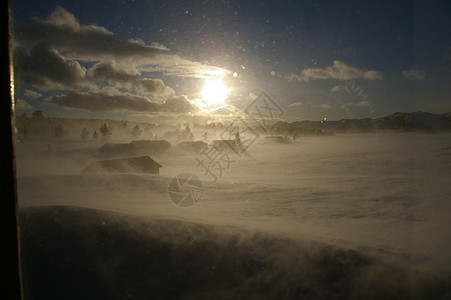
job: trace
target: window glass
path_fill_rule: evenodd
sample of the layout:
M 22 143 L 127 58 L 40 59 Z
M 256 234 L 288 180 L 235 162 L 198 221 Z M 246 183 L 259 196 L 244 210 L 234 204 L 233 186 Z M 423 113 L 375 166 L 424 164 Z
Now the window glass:
M 447 298 L 451 292 L 451 98 L 451 4 L 447 1 L 179 1 L 148 0 L 52 1 L 11 0 L 11 40 L 15 158 L 20 231 L 23 292 L 26 299 L 185 299 L 412 298 Z

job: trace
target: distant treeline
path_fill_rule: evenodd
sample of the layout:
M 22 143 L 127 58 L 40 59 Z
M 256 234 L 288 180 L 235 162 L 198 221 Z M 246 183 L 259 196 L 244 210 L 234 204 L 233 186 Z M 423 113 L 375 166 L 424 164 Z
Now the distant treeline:
M 185 122 L 175 124 L 136 122 L 125 120 L 114 120 L 79 118 L 61 118 L 45 117 L 41 111 L 36 111 L 30 116 L 23 114 L 15 117 L 16 137 L 20 140 L 37 137 L 66 138 L 79 138 L 84 141 L 102 139 L 105 143 L 112 139 L 154 139 L 161 138 L 180 141 L 198 139 L 206 140 L 210 132 L 210 137 L 216 136 L 228 128 L 230 124 L 209 121 L 204 124 L 196 122 L 190 124 Z M 350 119 L 344 119 L 336 121 L 301 121 L 289 122 L 281 121 L 264 125 L 260 124 L 245 124 L 251 129 L 261 135 L 277 135 L 289 137 L 294 139 L 299 136 L 314 135 L 330 135 L 335 133 L 395 131 L 400 132 L 418 131 L 429 132 L 451 131 L 451 113 L 443 114 L 435 114 L 423 112 L 405 113 L 398 112 L 387 116 L 378 118 Z
M 61 118 L 45 117 L 41 111 L 36 111 L 30 116 L 23 114 L 15 117 L 16 137 L 20 140 L 24 140 L 28 138 L 39 137 L 66 138 L 79 138 L 83 140 L 102 139 L 102 131 L 105 137 L 112 136 L 131 137 L 135 138 L 139 137 L 144 138 L 153 138 L 155 129 L 164 130 L 166 126 L 162 125 L 158 126 L 156 124 L 139 122 L 134 122 L 119 120 L 89 119 L 90 118 Z

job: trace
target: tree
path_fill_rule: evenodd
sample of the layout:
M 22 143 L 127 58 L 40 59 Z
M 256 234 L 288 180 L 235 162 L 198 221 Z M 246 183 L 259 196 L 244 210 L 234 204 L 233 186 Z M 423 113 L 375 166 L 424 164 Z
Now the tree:
M 189 134 L 190 132 L 191 134 L 191 130 L 190 127 L 188 123 L 184 123 L 186 124 L 183 124 L 182 129 L 184 129 L 185 133 Z
M 84 127 L 81 132 L 81 137 L 82 141 L 86 142 L 88 138 L 90 133 L 89 132 L 87 128 L 85 127 Z
M 181 139 L 184 140 L 193 140 L 193 133 L 191 132 L 190 125 L 188 123 L 184 123 L 181 128 L 182 128 L 182 130 L 180 134 L 179 133 Z
M 236 147 L 238 148 L 242 146 L 242 145 L 239 133 L 239 127 L 237 127 L 237 130 L 235 136 L 234 142 Z
M 110 138 L 112 134 L 111 130 L 110 129 L 105 122 L 100 128 L 100 131 L 102 135 L 102 140 L 106 143 L 110 142 Z
M 32 113 L 34 114 L 32 115 L 33 119 L 45 119 L 41 110 L 38 110 Z
M 138 125 L 134 126 L 131 132 L 131 136 L 134 138 L 138 137 L 142 135 L 143 131 L 140 127 L 141 126 Z

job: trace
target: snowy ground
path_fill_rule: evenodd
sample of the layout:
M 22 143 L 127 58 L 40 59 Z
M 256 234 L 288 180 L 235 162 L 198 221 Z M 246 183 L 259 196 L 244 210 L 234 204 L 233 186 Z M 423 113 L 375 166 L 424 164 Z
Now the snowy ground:
M 234 160 L 230 169 L 215 182 L 198 167 L 194 154 L 182 153 L 175 149 L 152 158 L 162 165 L 160 176 L 136 174 L 116 174 L 102 175 L 80 174 L 80 170 L 94 160 L 100 159 L 97 145 L 74 142 L 37 141 L 17 144 L 18 197 L 20 208 L 39 206 L 66 205 L 121 212 L 161 220 L 165 219 L 189 221 L 202 224 L 231 225 L 250 230 L 262 231 L 281 238 L 288 238 L 293 241 L 313 241 L 354 250 L 371 257 L 380 257 L 386 261 L 447 278 L 451 271 L 451 134 L 352 134 L 323 137 L 305 137 L 285 145 L 261 139 L 247 150 L 248 156 L 229 155 Z M 203 181 L 203 195 L 199 202 L 192 208 L 180 208 L 171 203 L 167 193 L 168 183 L 174 175 L 187 172 L 196 174 Z M 46 148 L 51 143 L 52 152 Z

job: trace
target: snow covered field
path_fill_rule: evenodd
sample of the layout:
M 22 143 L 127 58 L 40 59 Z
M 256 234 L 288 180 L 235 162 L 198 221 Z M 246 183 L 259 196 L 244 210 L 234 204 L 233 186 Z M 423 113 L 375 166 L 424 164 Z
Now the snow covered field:
M 49 242 L 72 233 L 71 243 L 81 242 L 91 234 L 107 242 L 118 238 L 118 228 L 128 228 L 136 242 L 145 221 L 154 224 L 145 230 L 147 243 L 141 244 L 151 250 L 158 241 L 175 245 L 186 243 L 186 252 L 180 249 L 158 254 L 172 268 L 182 269 L 189 265 L 207 263 L 212 269 L 216 263 L 230 264 L 240 269 L 237 282 L 233 281 L 228 268 L 220 269 L 226 273 L 213 275 L 201 269 L 202 279 L 186 279 L 189 284 L 179 286 L 177 294 L 171 294 L 163 279 L 155 275 L 145 279 L 139 287 L 158 298 L 211 298 L 216 292 L 206 289 L 199 295 L 193 285 L 207 285 L 205 278 L 216 276 L 230 282 L 215 287 L 220 298 L 296 298 L 303 296 L 310 298 L 380 298 L 425 298 L 434 296 L 445 299 L 451 296 L 451 134 L 388 133 L 384 134 L 351 134 L 322 137 L 304 137 L 286 144 L 262 139 L 250 146 L 246 156 L 229 155 L 234 161 L 216 182 L 197 165 L 196 155 L 174 149 L 151 157 L 162 165 L 160 175 L 126 174 L 83 174 L 79 172 L 93 160 L 101 159 L 97 145 L 74 142 L 32 141 L 17 144 L 16 155 L 19 206 L 21 210 L 25 269 L 32 273 L 39 267 L 29 263 L 33 254 L 24 247 L 39 248 L 39 235 L 56 252 L 67 244 Z M 203 181 L 203 193 L 199 202 L 191 208 L 179 208 L 170 202 L 167 191 L 170 178 L 180 173 L 194 173 Z M 94 224 L 103 217 L 120 224 L 100 236 Z M 161 264 L 157 267 L 141 257 L 144 266 L 129 266 L 142 272 L 168 272 Z M 116 277 L 105 288 L 117 289 L 121 272 L 113 267 Z M 265 273 L 265 268 L 292 279 L 283 282 Z M 96 263 L 104 263 L 95 243 L 85 249 L 96 253 Z M 248 264 L 251 256 L 263 265 L 246 268 L 242 264 Z M 123 245 L 121 256 L 138 251 Z M 74 206 L 95 209 L 95 211 L 70 208 L 57 208 L 53 206 Z M 134 285 L 127 290 L 137 295 L 140 288 Z M 173 256 L 181 253 L 185 259 L 176 260 Z M 187 255 L 198 250 L 198 258 Z M 40 290 L 30 283 L 30 291 Z M 264 238 L 254 238 L 257 233 L 264 234 Z M 177 285 L 185 279 L 179 274 Z M 45 210 L 38 210 L 39 206 L 50 206 Z M 70 271 L 53 270 L 54 274 Z M 270 281 L 275 283 L 271 288 L 267 287 Z M 268 267 L 278 265 L 277 271 Z M 268 293 L 260 292 L 266 287 Z

